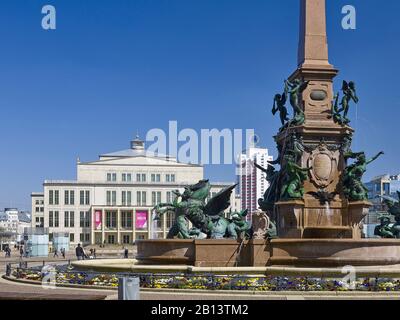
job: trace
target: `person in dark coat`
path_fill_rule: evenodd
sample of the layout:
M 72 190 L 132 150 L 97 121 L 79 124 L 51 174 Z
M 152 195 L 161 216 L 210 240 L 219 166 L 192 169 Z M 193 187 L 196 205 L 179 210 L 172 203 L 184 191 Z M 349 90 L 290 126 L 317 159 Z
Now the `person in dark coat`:
M 76 255 L 78 260 L 84 260 L 85 256 L 83 248 L 82 249 L 80 242 L 76 248 Z

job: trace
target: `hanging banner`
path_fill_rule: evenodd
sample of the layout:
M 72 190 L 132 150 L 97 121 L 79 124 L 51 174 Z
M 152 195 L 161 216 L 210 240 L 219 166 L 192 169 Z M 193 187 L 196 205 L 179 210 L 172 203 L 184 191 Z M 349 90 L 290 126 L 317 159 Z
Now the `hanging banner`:
M 102 226 L 102 210 L 95 210 L 94 214 L 95 218 L 94 216 L 95 226 L 95 230 L 101 230 Z
M 147 229 L 148 215 L 148 211 L 136 211 L 136 221 L 135 223 L 136 229 Z

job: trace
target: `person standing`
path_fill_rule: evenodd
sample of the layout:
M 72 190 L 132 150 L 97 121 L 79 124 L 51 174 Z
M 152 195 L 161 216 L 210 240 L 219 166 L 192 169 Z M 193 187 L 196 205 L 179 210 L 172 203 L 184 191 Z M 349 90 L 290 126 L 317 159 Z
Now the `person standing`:
M 20 258 L 22 259 L 24 254 L 24 251 L 22 245 L 19 250 L 20 254 Z
M 63 258 L 64 260 L 65 258 L 65 248 L 61 248 L 61 250 L 60 251 Z
M 129 254 L 128 248 L 125 248 L 124 251 L 124 258 L 127 259 L 128 258 L 128 254 Z
M 80 242 L 76 248 L 76 255 L 78 260 L 84 260 L 84 254 L 83 247 L 82 249 Z
M 96 250 L 94 247 L 93 252 L 93 256 L 95 260 L 96 258 Z

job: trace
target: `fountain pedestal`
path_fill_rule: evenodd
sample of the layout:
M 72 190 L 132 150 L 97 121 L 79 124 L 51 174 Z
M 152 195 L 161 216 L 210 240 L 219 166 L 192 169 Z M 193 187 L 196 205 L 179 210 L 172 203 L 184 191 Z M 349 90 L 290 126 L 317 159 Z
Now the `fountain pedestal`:
M 361 222 L 366 215 L 371 204 L 367 201 L 349 202 L 344 201 L 343 205 L 338 202 L 332 206 L 324 207 L 316 203 L 306 206 L 306 202 L 299 200 L 293 200 L 276 203 L 278 237 L 284 239 L 354 239 L 358 240 L 362 238 L 362 224 Z

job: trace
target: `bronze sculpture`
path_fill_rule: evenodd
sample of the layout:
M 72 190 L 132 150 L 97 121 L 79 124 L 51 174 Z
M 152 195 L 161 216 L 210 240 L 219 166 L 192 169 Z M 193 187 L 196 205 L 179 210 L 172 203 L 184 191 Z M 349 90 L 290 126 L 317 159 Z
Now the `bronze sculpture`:
M 364 152 L 354 153 L 350 152 L 350 153 L 346 155 L 345 160 L 351 159 L 355 159 L 355 162 L 345 168 L 343 176 L 343 190 L 346 197 L 351 201 L 364 201 L 368 200 L 368 190 L 361 181 L 363 176 L 366 171 L 367 165 L 373 162 L 379 157 L 385 153 L 380 152 L 375 156 L 368 160 L 367 160 Z

